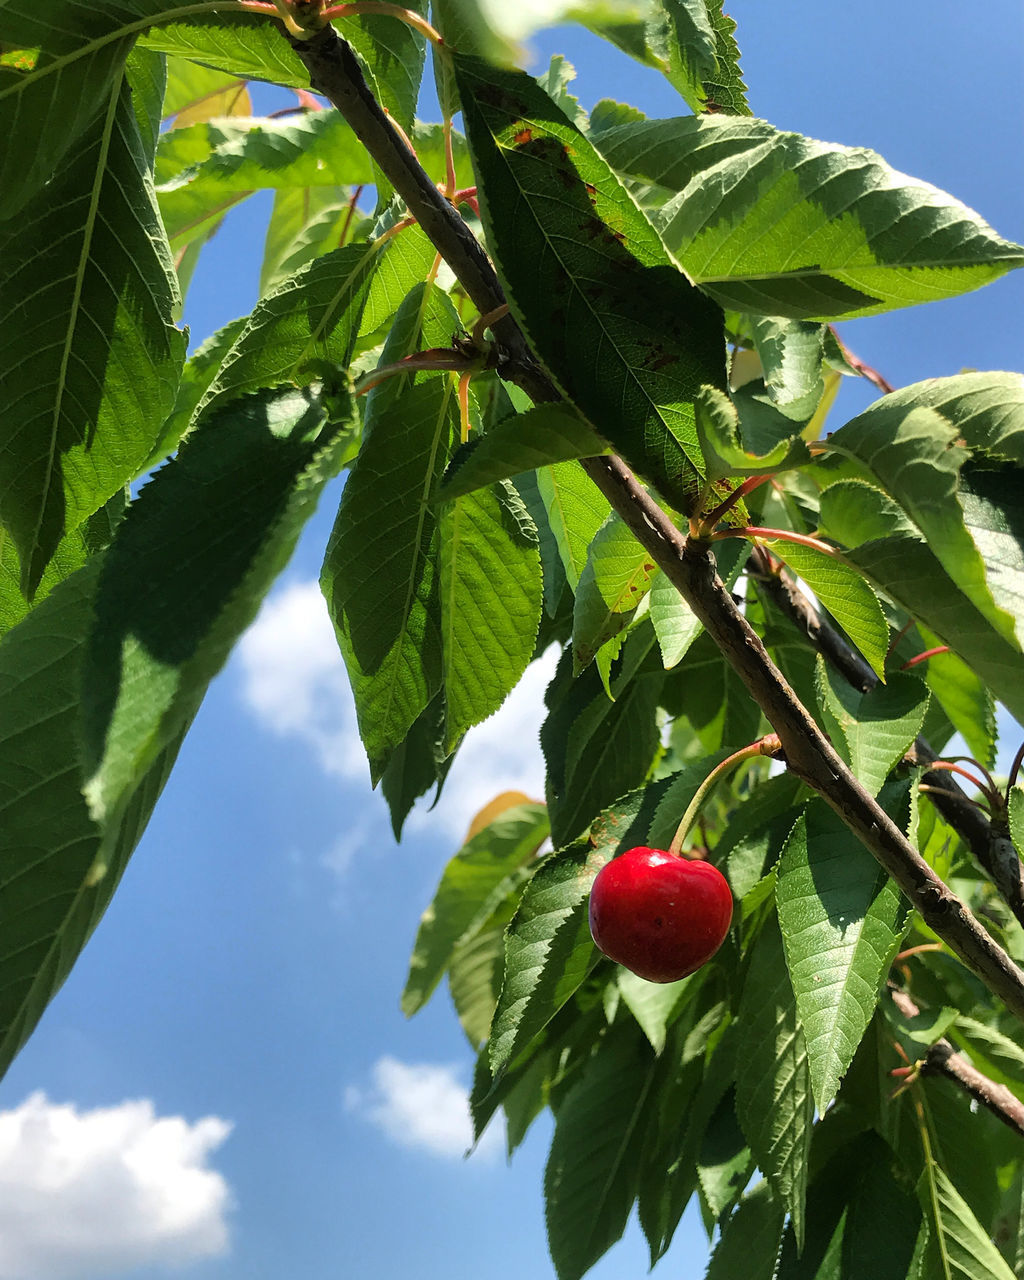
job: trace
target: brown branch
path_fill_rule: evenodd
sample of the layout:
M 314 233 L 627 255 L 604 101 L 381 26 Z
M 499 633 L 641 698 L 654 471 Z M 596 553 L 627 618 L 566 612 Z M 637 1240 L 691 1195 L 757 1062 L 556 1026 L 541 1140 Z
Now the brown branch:
M 931 790 L 927 794 L 946 822 L 961 835 L 977 861 L 1020 923 L 1024 926 L 1024 868 L 1003 823 L 993 822 L 973 803 L 949 773 L 935 769 L 925 774 L 923 780 Z M 787 571 L 776 572 L 763 548 L 756 548 L 749 559 L 748 569 L 757 585 L 779 610 L 801 630 L 825 659 L 853 688 L 867 692 L 879 683 L 876 674 L 860 654 L 821 614 Z M 919 735 L 908 756 L 911 763 L 927 766 L 939 758 L 928 741 Z
M 930 1047 L 921 1066 L 921 1075 L 943 1076 L 988 1110 L 1019 1136 L 1024 1137 L 1024 1105 L 1008 1087 L 992 1080 L 977 1069 L 944 1037 Z M 904 992 L 892 988 L 890 995 L 903 1016 L 914 1018 L 920 1011 L 915 1002 Z
M 618 457 L 601 457 L 583 461 L 588 473 L 680 593 L 747 686 L 780 737 L 789 768 L 822 795 L 898 883 L 928 924 L 1016 1016 L 1024 1020 L 1024 974 L 981 926 L 963 902 L 935 875 L 895 824 L 849 771 L 779 672 L 719 578 L 709 543 L 685 538 Z M 353 53 L 329 26 L 303 41 L 287 36 L 310 73 L 312 86 L 330 100 L 356 133 L 460 281 L 481 314 L 492 312 L 506 301 L 492 264 L 462 218 L 436 187 L 368 89 Z M 524 389 L 537 402 L 562 399 L 555 386 L 541 369 L 512 315 L 506 315 L 491 327 L 503 355 L 499 373 Z

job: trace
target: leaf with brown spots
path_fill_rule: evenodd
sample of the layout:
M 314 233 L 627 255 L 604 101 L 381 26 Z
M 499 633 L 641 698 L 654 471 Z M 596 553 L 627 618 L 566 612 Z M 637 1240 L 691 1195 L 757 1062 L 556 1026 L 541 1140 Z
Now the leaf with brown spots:
M 678 509 L 690 510 L 705 473 L 697 436 L 694 405 L 703 385 L 725 389 L 725 347 L 721 311 L 675 266 L 650 224 L 600 154 L 529 76 L 456 55 L 455 63 L 488 242 L 508 293 L 510 306 L 541 360 L 567 396 L 611 444 Z

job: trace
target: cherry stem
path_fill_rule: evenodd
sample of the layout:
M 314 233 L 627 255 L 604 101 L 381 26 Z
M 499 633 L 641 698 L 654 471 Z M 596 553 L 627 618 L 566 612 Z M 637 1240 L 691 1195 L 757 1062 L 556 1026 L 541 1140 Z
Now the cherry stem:
M 756 756 L 773 756 L 781 751 L 781 742 L 777 734 L 768 734 L 734 753 L 715 766 L 699 786 L 685 812 L 667 851 L 678 857 L 682 855 L 682 846 L 697 818 L 702 805 L 710 791 L 721 776 L 740 762 Z
M 964 795 L 962 798 L 958 798 L 958 803 L 965 804 L 975 807 L 984 813 L 990 813 L 989 806 Z M 918 786 L 919 792 L 927 794 L 934 794 L 942 796 L 948 799 L 949 792 L 937 787 L 933 787 L 927 784 L 923 783 Z M 929 765 L 930 769 L 936 767 L 933 765 Z
M 985 784 L 978 779 L 969 771 L 954 761 L 938 760 L 931 762 L 928 766 L 929 771 L 944 771 L 957 774 L 971 782 L 979 792 L 988 795 L 988 789 Z
M 1005 795 L 1007 804 L 1009 803 L 1009 799 L 1010 793 L 1016 782 L 1022 763 L 1024 763 L 1024 743 L 1022 743 L 1014 758 L 1009 772 Z
M 886 662 L 891 657 L 900 642 L 913 626 L 914 624 L 911 618 L 899 631 L 892 640 L 886 654 Z
M 922 652 L 909 659 L 901 665 L 901 670 L 907 670 L 933 657 L 950 652 L 950 647 L 947 645 L 940 645 Z
M 960 756 L 956 757 L 945 757 L 946 760 L 956 764 L 964 763 L 972 765 L 984 775 L 988 786 L 978 788 L 988 794 L 998 794 L 999 790 L 991 774 L 987 768 L 973 757 L 967 756 Z
M 745 526 L 718 531 L 710 535 L 710 541 L 728 538 L 745 537 L 755 541 L 760 539 L 787 541 L 812 548 L 834 558 L 839 558 L 840 554 L 836 548 L 814 537 L 784 530 L 754 526 Z
M 377 367 L 360 378 L 355 385 L 356 396 L 363 395 L 388 378 L 405 374 L 421 372 L 452 371 L 468 376 L 477 370 L 475 364 L 467 370 L 468 358 L 460 352 L 445 349 L 430 349 L 410 355 L 390 364 Z
M 923 953 L 943 950 L 943 944 L 938 942 L 931 942 L 917 945 L 900 952 L 895 958 L 893 963 L 899 963 L 915 955 Z
M 473 375 L 473 370 L 462 373 L 458 383 L 458 401 L 460 410 L 461 442 L 466 443 L 469 438 L 471 426 L 469 411 L 469 389 L 470 381 Z
M 356 211 L 357 203 L 364 189 L 363 185 L 358 185 L 355 189 L 348 203 L 348 207 L 347 211 L 339 239 L 339 248 L 344 246 Z
M 509 304 L 504 304 L 479 317 L 472 330 L 472 342 L 479 347 L 483 347 L 485 331 L 509 313 Z
M 353 0 L 353 2 L 335 5 L 323 10 L 322 17 L 328 20 L 338 17 L 342 18 L 364 14 L 377 14 L 391 16 L 403 22 L 421 34 L 436 47 L 443 47 L 444 42 L 439 32 L 421 15 L 401 6 L 382 0 Z
M 748 478 L 735 489 L 720 503 L 703 517 L 700 523 L 703 530 L 710 532 L 739 501 L 762 484 L 772 479 L 771 475 L 766 474 Z

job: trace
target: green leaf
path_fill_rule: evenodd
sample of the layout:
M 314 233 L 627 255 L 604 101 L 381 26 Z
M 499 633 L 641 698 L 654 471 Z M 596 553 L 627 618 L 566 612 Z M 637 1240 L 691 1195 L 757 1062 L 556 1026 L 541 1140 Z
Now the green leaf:
M 572 125 L 530 77 L 456 56 L 456 68 L 488 242 L 506 286 L 510 304 L 533 347 L 567 395 L 605 438 L 677 507 L 687 511 L 696 495 L 704 468 L 696 437 L 694 401 L 704 383 L 725 387 L 724 336 L 718 311 L 675 269 L 649 223 L 589 141 Z
M 997 471 L 966 465 L 960 475 L 959 495 L 966 529 L 983 562 L 986 581 L 994 601 L 1013 618 L 1018 645 L 1024 640 L 1024 504 L 1021 499 L 1021 468 L 1006 466 Z
M 176 56 L 166 56 L 165 60 L 167 68 L 167 85 L 162 106 L 162 116 L 170 125 L 171 129 L 185 127 L 204 119 L 237 115 L 248 116 L 253 113 L 246 79 L 221 70 L 216 70 Z
M 956 295 L 985 284 L 1024 262 L 1022 247 L 1000 238 L 979 216 L 952 197 L 892 169 L 875 152 L 822 142 L 776 129 L 763 122 L 716 115 L 624 124 L 600 136 L 600 148 L 615 169 L 679 192 L 661 212 L 662 238 L 692 278 L 726 308 L 798 319 L 827 320 L 864 315 Z
M 314 260 L 256 305 L 248 322 L 224 358 L 216 378 L 210 385 L 194 413 L 194 422 L 221 404 L 262 387 L 308 382 L 321 377 L 343 378 L 352 354 L 370 288 L 384 245 L 353 245 Z
M 505 974 L 488 1048 L 491 1071 L 497 1079 L 518 1054 L 563 1006 L 601 958 L 591 938 L 588 919 L 589 891 L 597 873 L 650 820 L 651 799 L 642 790 L 625 797 L 593 825 L 589 841 L 581 841 L 549 856 L 532 877 L 506 936 Z
M 722 1233 L 714 1249 L 706 1275 L 706 1280 L 773 1280 L 785 1216 L 784 1207 L 774 1195 L 768 1182 L 762 1181 L 743 1197 L 735 1211 L 722 1225 Z
M 951 1029 L 952 1038 L 968 1052 L 972 1060 L 984 1074 L 1008 1087 L 1019 1096 L 1024 1096 L 1024 1051 L 1019 1044 L 994 1027 L 977 1019 L 959 1014 Z
M 736 898 L 741 901 L 773 868 L 802 809 L 798 802 L 802 784 L 791 774 L 787 772 L 762 782 L 730 813 L 727 825 L 715 847 L 715 863 L 727 870 L 727 876 Z
M 13 542 L 0 525 L 0 637 L 20 621 L 61 582 L 83 566 L 89 558 L 107 546 L 127 504 L 127 493 L 121 490 L 97 512 L 65 536 L 58 545 L 38 585 L 31 605 L 19 588 L 19 562 Z
M 920 1223 L 918 1208 L 912 1195 L 894 1173 L 891 1149 L 875 1133 L 869 1132 L 858 1138 L 854 1153 L 844 1148 L 835 1159 L 850 1190 L 842 1247 L 842 1276 L 862 1274 L 876 1280 L 903 1280 L 908 1275 Z
M 159 156 L 160 184 L 157 189 L 162 217 L 172 244 L 177 247 L 192 238 L 205 217 L 219 216 L 226 206 L 258 189 L 335 187 L 373 182 L 375 176 L 365 149 L 336 110 L 323 110 L 284 120 L 265 117 L 216 119 L 177 129 L 162 135 Z
M 144 462 L 172 404 L 186 341 L 172 323 L 176 285 L 152 190 L 148 163 L 128 91 L 119 73 L 112 77 L 108 99 L 42 188 L 16 218 L 0 226 L 0 291 L 6 301 L 0 317 L 0 518 L 18 549 L 22 590 L 31 595 L 62 538 L 100 508 L 134 476 Z
M 94 133 L 110 102 L 118 99 L 126 58 L 131 48 L 131 25 L 118 21 L 118 10 L 145 14 L 154 4 L 138 3 L 118 6 L 110 2 L 73 6 L 49 0 L 43 3 L 26 0 L 9 0 L 0 9 L 0 48 L 30 51 L 29 66 L 0 65 L 0 134 L 6 141 L 0 160 L 0 218 L 11 218 L 45 187 L 56 172 L 66 170 L 84 136 Z
M 492 483 L 549 465 L 605 452 L 606 446 L 595 435 L 591 427 L 565 406 L 544 404 L 502 420 L 485 434 L 470 441 L 456 452 L 438 494 L 439 501 L 445 502 Z
M 740 1002 L 737 1087 L 736 1100 L 738 1118 L 757 1161 L 789 1215 L 798 1243 L 802 1245 L 813 1105 L 807 1049 L 794 1001 L 780 932 L 773 919 L 765 925 L 755 945 Z
M 651 635 L 637 631 L 625 645 L 620 667 L 611 680 L 612 698 L 607 695 L 595 668 L 590 668 L 573 685 L 564 700 L 552 706 L 541 731 L 541 741 L 548 767 L 548 799 L 551 812 L 553 840 L 559 845 L 583 831 L 598 812 L 645 779 L 659 746 L 657 709 L 663 678 Z
M 838 817 L 819 800 L 811 801 L 789 836 L 777 871 L 776 897 L 788 968 L 805 1041 L 814 1100 L 819 1113 L 823 1113 L 835 1094 L 873 1014 L 883 982 L 904 931 L 905 909 L 898 889 Z
M 286 561 L 327 480 L 337 471 L 342 445 L 326 423 L 325 409 L 312 392 L 279 388 L 222 408 L 192 435 L 177 457 L 153 478 L 122 521 L 105 555 L 83 675 L 84 756 L 89 806 L 96 821 L 116 822 L 160 752 L 176 741 L 197 710 L 211 678 L 220 669 L 236 639 L 256 615 L 264 594 Z
M 994 766 L 997 731 L 995 705 L 991 690 L 968 663 L 952 652 L 933 654 L 924 665 L 922 673 L 934 700 L 940 703 L 953 726 L 965 739 L 970 755 L 990 769 Z M 924 651 L 940 646 L 940 638 L 919 624 L 918 629 Z
M 650 612 L 665 669 L 669 670 L 680 663 L 702 631 L 702 625 L 667 577 L 659 572 L 653 576 L 650 594 Z M 731 590 L 741 573 L 748 554 L 748 548 L 744 542 L 735 540 L 720 545 L 716 550 L 717 571 L 727 589 Z
M 948 1280 L 1013 1280 L 1012 1272 L 967 1204 L 942 1169 L 929 1162 L 918 1183 L 917 1193 L 930 1228 L 929 1251 L 936 1260 L 935 1272 Z
M 773 316 L 752 316 L 750 322 L 753 341 L 763 372 L 765 388 L 772 401 L 786 417 L 796 422 L 805 422 L 812 417 L 824 393 L 823 360 L 824 329 L 820 325 Z
M 272 211 L 267 226 L 258 292 L 263 296 L 274 290 L 298 269 L 340 244 L 344 227 L 359 218 L 350 208 L 345 193 L 334 187 L 311 186 L 303 188 L 279 188 L 274 194 Z
M 799 425 L 777 411 L 768 402 L 760 412 L 756 406 L 757 398 L 749 395 L 745 387 L 733 393 L 732 398 L 715 388 L 705 388 L 697 403 L 697 431 L 709 475 L 717 480 L 732 476 L 752 476 L 773 473 L 803 464 L 810 457 L 807 448 L 799 433 Z
M 989 623 L 1011 643 L 1016 643 L 1013 613 L 994 599 L 996 582 L 988 582 L 985 561 L 965 524 L 965 516 L 959 491 L 959 471 L 969 455 L 959 443 L 961 429 L 955 421 L 927 405 L 905 409 L 902 404 L 888 405 L 886 396 L 829 438 L 830 447 L 860 462 L 910 517 L 947 573 Z M 1015 593 L 1021 625 L 1024 630 L 1024 590 Z
M 905 673 L 893 673 L 886 685 L 877 685 L 866 693 L 856 690 L 830 668 L 819 654 L 817 659 L 816 680 L 819 707 L 827 732 L 867 791 L 876 796 L 891 771 L 902 758 L 921 730 L 929 698 L 927 687 L 919 677 Z
M 723 1095 L 702 1136 L 697 1162 L 697 1171 L 703 1197 L 715 1219 L 719 1220 L 736 1204 L 749 1180 L 754 1168 L 754 1159 L 736 1118 L 734 1103 L 734 1092 L 732 1088 Z
M 360 732 L 375 783 L 416 721 L 443 686 L 443 661 L 438 527 L 430 497 L 447 463 L 456 430 L 456 409 L 451 381 L 445 376 L 422 374 L 388 380 L 369 393 L 362 446 L 347 481 L 325 557 L 321 582 L 352 684 Z M 402 304 L 381 360 L 389 363 L 436 340 L 451 325 L 451 304 L 439 290 L 419 285 Z
M 536 529 L 519 495 L 507 481 L 491 489 L 478 490 L 443 507 L 440 514 L 440 599 L 444 685 L 447 709 L 445 751 L 454 750 L 465 731 L 497 710 L 522 676 L 533 655 L 542 611 L 543 587 Z
M 972 372 L 910 384 L 881 398 L 868 410 L 888 420 L 894 426 L 915 408 L 931 409 L 956 428 L 957 438 L 963 440 L 967 448 L 997 463 L 1007 462 L 1024 464 L 1024 374 L 1005 372 Z
M 1018 719 L 1024 718 L 1024 661 L 1020 652 L 982 615 L 946 571 L 926 541 L 895 503 L 873 486 L 857 481 L 842 481 L 828 487 L 821 496 L 821 528 L 827 535 L 846 545 L 844 557 L 856 566 L 868 579 L 953 648 L 990 686 L 995 694 Z
M 705 83 L 709 110 L 713 106 L 720 112 L 742 116 L 750 116 L 750 109 L 747 102 L 747 92 L 740 66 L 740 54 L 735 38 L 736 23 L 724 10 L 724 0 L 705 0 L 714 33 L 717 70 Z
M 3 871 L 0 877 L 0 912 L 5 922 L 0 960 L 5 978 L 0 994 L 0 1072 L 5 1071 L 64 980 L 106 908 L 172 766 L 184 729 L 155 755 L 149 768 L 136 779 L 132 797 L 116 818 L 94 820 L 83 797 L 82 750 L 80 717 L 83 653 L 91 626 L 100 564 L 98 559 L 62 583 L 0 641 L 0 821 L 4 843 Z
M 139 39 L 143 47 L 178 56 L 243 79 L 260 80 L 293 88 L 309 89 L 309 73 L 277 26 L 261 14 L 220 11 L 212 3 L 207 12 L 189 12 L 191 5 L 168 9 L 163 0 L 147 0 L 147 7 L 155 11 Z
M 530 1040 L 568 1000 L 601 957 L 590 936 L 588 917 L 589 890 L 597 872 L 614 854 L 614 844 L 598 851 L 581 842 L 548 857 L 532 877 L 506 936 L 504 979 L 493 1021 L 488 1050 L 491 1070 L 496 1078 Z
M 609 503 L 592 482 L 578 462 L 569 461 L 542 468 L 537 474 L 538 487 L 547 512 L 549 526 L 554 536 L 567 579 L 574 593 L 587 561 L 589 546 L 610 512 Z
M 655 1052 L 659 1054 L 664 1050 L 668 1027 L 674 1015 L 687 998 L 687 992 L 694 989 L 692 977 L 669 983 L 652 983 L 620 967 L 617 976 L 617 983 L 623 1002 L 636 1019 Z
M 421 920 L 401 1001 L 402 1011 L 409 1017 L 426 1004 L 447 966 L 453 950 L 481 928 L 520 879 L 516 873 L 534 855 L 549 831 L 546 809 L 540 804 L 514 806 L 468 841 L 448 862 L 433 900 Z
M 516 902 L 514 895 L 503 903 L 483 928 L 467 937 L 453 948 L 448 967 L 448 982 L 453 1004 L 461 1026 L 474 1049 L 478 1050 L 487 1038 L 501 986 L 504 954 L 504 932 L 514 913 Z
M 625 1228 L 636 1192 L 639 1159 L 645 1128 L 645 1113 L 657 1062 L 644 1041 L 627 1026 L 610 1030 L 559 1108 L 544 1180 L 549 1249 L 559 1280 L 579 1280 L 620 1236 Z
M 592 540 L 587 560 L 576 589 L 573 618 L 573 644 L 574 666 L 577 671 L 586 667 L 606 641 L 616 636 L 629 624 L 638 606 L 648 592 L 656 566 L 645 549 L 638 541 L 618 513 L 612 512 Z
M 1024 857 L 1024 791 L 1018 786 L 1014 786 L 1009 793 L 1008 816 L 1012 841 L 1020 856 Z
M 246 326 L 247 317 L 238 317 L 209 336 L 192 354 L 185 363 L 178 386 L 173 406 L 143 467 L 147 471 L 153 469 L 176 449 L 192 422 L 199 404 L 217 376 L 224 358 Z
M 781 539 L 771 544 L 771 551 L 786 563 L 798 577 L 802 578 L 845 631 L 881 680 L 885 679 L 884 668 L 889 642 L 889 627 L 877 596 L 861 574 L 841 559 L 804 545 Z

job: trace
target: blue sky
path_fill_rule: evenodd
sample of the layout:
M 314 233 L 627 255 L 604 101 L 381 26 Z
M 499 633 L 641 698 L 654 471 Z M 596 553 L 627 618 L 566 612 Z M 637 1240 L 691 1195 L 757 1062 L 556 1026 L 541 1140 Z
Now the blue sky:
M 416 817 L 401 848 L 393 843 L 381 799 L 371 793 L 333 640 L 314 585 L 338 495 L 329 492 L 269 603 L 211 692 L 117 897 L 68 982 L 0 1087 L 0 1280 L 76 1280 L 123 1275 L 143 1280 L 174 1274 L 185 1280 L 312 1280 L 356 1276 L 502 1280 L 549 1276 L 540 1185 L 550 1128 L 542 1119 L 509 1169 L 492 1143 L 466 1162 L 464 1096 L 472 1059 L 443 992 L 411 1023 L 397 1005 L 418 918 L 479 801 L 512 785 L 540 795 L 539 726 L 542 672 L 472 739 L 436 812 Z M 1008 238 L 1024 240 L 1024 117 L 1019 96 L 1024 17 L 1019 0 L 992 0 L 981 19 L 956 0 L 831 6 L 816 0 L 732 0 L 754 110 L 775 124 L 825 139 L 875 148 L 894 166 L 946 189 L 976 209 Z M 1020 368 L 1024 275 L 965 298 L 844 326 L 846 341 L 897 384 L 971 368 Z M 254 303 L 267 202 L 257 197 L 237 211 L 209 249 L 186 307 L 195 342 Z M 573 28 L 533 39 L 537 71 L 558 51 L 578 66 L 577 92 L 586 107 L 603 95 L 632 101 L 654 116 L 681 110 L 667 84 Z M 682 1280 L 703 1276 L 706 1253 L 701 1226 L 689 1216 L 661 1271 Z M 592 1274 L 596 1280 L 632 1280 L 647 1269 L 643 1240 L 635 1227 Z M 836 426 L 871 397 L 848 386 L 833 415 Z

